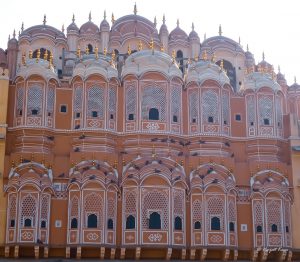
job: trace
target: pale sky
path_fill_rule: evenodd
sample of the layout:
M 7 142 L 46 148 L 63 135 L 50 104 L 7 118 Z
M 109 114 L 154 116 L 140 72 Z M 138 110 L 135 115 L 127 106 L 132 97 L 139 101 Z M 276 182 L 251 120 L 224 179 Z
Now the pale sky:
M 286 77 L 289 85 L 294 82 L 294 76 L 298 77 L 296 82 L 300 83 L 300 1 L 296 0 L 275 1 L 251 0 L 246 1 L 240 0 L 184 0 L 180 1 L 162 0 L 117 0 L 101 1 L 97 0 L 81 1 L 75 0 L 71 1 L 55 0 L 44 1 L 32 0 L 10 0 L 0 4 L 0 48 L 6 49 L 8 36 L 16 28 L 17 35 L 23 21 L 25 29 L 38 24 L 42 24 L 44 14 L 47 14 L 47 24 L 60 29 L 64 23 L 65 29 L 70 23 L 74 12 L 78 28 L 88 20 L 88 13 L 92 12 L 92 21 L 99 26 L 103 18 L 104 9 L 107 13 L 107 19 L 111 25 L 111 12 L 115 14 L 115 20 L 122 16 L 133 13 L 133 6 L 136 1 L 138 14 L 147 18 L 152 21 L 157 17 L 157 30 L 161 26 L 163 13 L 166 17 L 166 22 L 169 32 L 175 28 L 177 19 L 179 19 L 181 28 L 189 34 L 193 22 L 202 43 L 205 34 L 207 38 L 218 34 L 218 26 L 222 25 L 223 35 L 237 41 L 240 37 L 244 51 L 249 44 L 249 49 L 254 55 L 256 63 L 262 60 L 262 52 L 266 53 L 264 59 L 274 66 L 276 73 L 279 64 L 282 72 Z

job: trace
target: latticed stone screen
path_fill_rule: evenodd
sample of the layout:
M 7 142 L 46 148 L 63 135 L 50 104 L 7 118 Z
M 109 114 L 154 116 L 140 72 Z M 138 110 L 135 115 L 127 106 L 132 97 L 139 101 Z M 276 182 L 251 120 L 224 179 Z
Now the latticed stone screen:
M 224 203 L 224 199 L 220 197 L 216 196 L 212 196 L 208 198 L 207 199 L 207 204 L 206 202 L 207 207 L 206 210 L 207 224 L 207 228 L 211 229 L 211 218 L 214 217 L 218 217 L 220 220 L 220 230 L 224 230 L 224 220 L 225 212 L 224 207 L 225 207 Z
M 269 233 L 272 232 L 272 225 L 276 225 L 277 227 L 277 231 L 280 232 L 281 232 L 281 226 L 282 228 L 281 219 L 282 210 L 281 207 L 281 201 L 279 200 L 271 199 L 267 199 L 266 203 L 267 215 L 267 229 Z
M 109 113 L 115 115 L 116 111 L 116 103 L 117 99 L 116 97 L 117 93 L 116 91 L 116 87 L 110 87 L 109 90 Z
M 91 112 L 97 112 L 97 117 L 103 119 L 104 117 L 104 88 L 98 87 L 92 87 L 88 89 L 88 117 L 93 117 L 93 113 Z
M 35 197 L 29 194 L 22 198 L 21 205 L 21 225 L 24 226 L 24 223 L 26 219 L 31 219 L 32 223 L 33 228 L 34 227 L 36 223 L 37 209 L 37 202 Z
M 198 109 L 199 105 L 198 96 L 198 92 L 196 91 L 194 91 L 189 94 L 189 109 L 190 119 L 190 123 L 198 123 L 199 116 L 198 115 Z
M 77 87 L 75 88 L 74 101 L 74 111 L 77 112 L 81 112 L 82 110 L 83 94 L 83 89 L 81 87 Z
M 24 89 L 23 87 L 19 87 L 17 90 L 17 113 L 19 113 L 22 109 L 23 111 L 24 95 Z
M 250 95 L 252 96 L 247 96 L 247 114 L 248 124 L 249 126 L 254 125 L 255 125 L 255 117 L 256 113 L 255 106 L 255 101 L 254 96 Z
M 166 94 L 164 88 L 158 87 L 146 87 L 143 92 L 142 101 L 142 119 L 144 120 L 148 120 L 149 118 L 149 109 L 154 108 L 158 109 L 159 113 L 159 120 L 165 121 L 166 119 Z
M 206 90 L 208 91 L 204 91 L 202 95 L 202 101 L 203 121 L 208 124 L 208 120 L 211 116 L 213 118 L 213 122 L 211 122 L 215 124 L 219 123 L 219 105 L 218 96 L 215 91 L 210 90 Z
M 55 95 L 54 88 L 50 88 L 48 89 L 47 100 L 47 113 L 51 113 L 52 114 L 54 110 L 54 103 Z
M 128 121 L 128 115 L 133 114 L 135 116 L 136 116 L 136 112 L 137 98 L 137 92 L 136 87 L 132 86 L 126 89 L 126 117 Z
M 28 89 L 27 104 L 27 115 L 31 115 L 33 114 L 33 110 L 36 110 L 36 114 L 35 115 L 41 116 L 42 114 L 42 110 L 43 94 L 43 90 L 41 86 L 33 86 Z
M 198 221 L 202 224 L 202 202 L 198 199 L 194 201 L 192 206 L 193 224 L 192 226 L 194 226 L 194 223 Z
M 171 117 L 176 116 L 177 118 L 177 122 L 180 122 L 181 103 L 181 87 L 179 86 L 174 86 L 172 87 L 171 98 Z M 174 119 L 171 120 L 174 121 Z
M 102 227 L 103 223 L 103 201 L 102 197 L 98 194 L 93 192 L 94 193 L 90 193 L 84 197 L 84 208 L 86 220 L 86 228 L 87 226 L 87 217 L 91 214 L 95 214 L 97 217 L 98 222 L 97 224 L 97 228 L 98 228 Z
M 223 120 L 223 124 L 228 125 L 229 125 L 230 116 L 229 111 L 229 96 L 228 92 L 224 92 L 222 95 L 222 110 Z
M 273 102 L 271 97 L 265 96 L 261 96 L 263 97 L 259 97 L 259 102 L 258 100 L 259 106 L 259 111 L 260 121 L 260 125 L 265 125 L 264 123 L 264 119 L 268 119 L 269 120 L 269 124 L 272 125 L 273 121 Z

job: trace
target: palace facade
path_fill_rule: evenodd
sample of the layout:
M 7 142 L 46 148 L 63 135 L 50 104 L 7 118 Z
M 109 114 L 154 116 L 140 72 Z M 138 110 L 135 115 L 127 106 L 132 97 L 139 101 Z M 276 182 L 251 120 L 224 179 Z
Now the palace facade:
M 281 71 L 276 74 L 272 65 L 264 59 L 256 64 L 252 53 L 233 40 L 222 35 L 221 26 L 218 35 L 201 41 L 193 26 L 188 36 L 179 25 L 169 33 L 164 17 L 162 26 L 157 30 L 156 23 L 138 15 L 135 6 L 134 13 L 108 22 L 105 15 L 100 27 L 92 22 L 91 13 L 88 21 L 79 28 L 74 17 L 65 32 L 48 25 L 45 16 L 43 24 L 21 29 L 20 34 L 9 39 L 6 51 L 0 49 L 0 143 L 1 194 L 0 199 L 0 255 L 7 257 L 56 257 L 141 259 L 152 258 L 210 260 L 291 260 L 299 257 L 300 235 L 297 226 L 300 210 L 299 178 L 300 160 L 299 120 L 300 116 L 300 87 L 296 82 L 289 87 Z

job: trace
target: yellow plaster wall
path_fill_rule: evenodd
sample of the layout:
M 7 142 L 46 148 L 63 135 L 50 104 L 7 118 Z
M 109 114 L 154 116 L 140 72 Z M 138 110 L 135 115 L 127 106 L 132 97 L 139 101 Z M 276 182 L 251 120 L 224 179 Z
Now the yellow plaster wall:
M 3 188 L 3 176 L 4 169 L 5 147 L 5 142 L 7 118 L 8 93 L 9 81 L 8 70 L 4 70 L 0 67 L 0 232 L 5 232 L 6 214 L 6 207 L 7 203 L 6 198 L 4 195 Z M 0 234 L 0 245 L 3 245 L 5 241 L 5 234 Z

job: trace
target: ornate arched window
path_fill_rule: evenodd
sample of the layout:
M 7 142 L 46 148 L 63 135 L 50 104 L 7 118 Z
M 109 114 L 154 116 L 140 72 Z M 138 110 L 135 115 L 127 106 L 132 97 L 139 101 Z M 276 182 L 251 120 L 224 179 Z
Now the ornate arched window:
M 98 226 L 98 220 L 97 215 L 93 214 L 89 214 L 91 215 L 88 215 L 87 222 L 87 227 L 90 228 L 97 228 Z
M 104 88 L 99 87 L 95 86 L 88 89 L 88 117 L 91 118 L 98 118 L 103 119 L 104 117 Z
M 126 120 L 136 120 L 136 114 L 137 96 L 136 87 L 132 86 L 126 89 Z
M 189 94 L 189 109 L 190 119 L 190 123 L 198 123 L 198 118 L 199 120 L 198 113 L 198 109 L 199 105 L 198 98 L 198 92 L 194 91 Z
M 149 120 L 150 115 L 150 111 L 151 109 L 156 111 L 157 109 L 158 113 L 158 117 L 160 118 L 154 120 L 158 120 L 165 121 L 166 119 L 166 95 L 164 89 L 160 87 L 146 87 L 144 90 L 142 100 L 142 119 L 145 120 Z
M 174 226 L 174 230 L 182 230 L 182 218 L 178 216 L 175 217 Z
M 159 112 L 157 108 L 150 108 L 149 113 L 149 120 L 159 120 Z
M 218 217 L 212 217 L 211 220 L 211 230 L 220 230 L 221 228 L 220 218 Z
M 273 102 L 271 97 L 267 96 L 261 96 L 263 97 L 259 97 L 259 109 L 260 125 L 273 125 Z
M 183 52 L 180 50 L 178 50 L 176 54 L 176 59 L 179 64 L 179 67 L 182 72 L 183 72 L 183 68 L 184 70 L 183 65 Z
M 78 222 L 77 218 L 72 218 L 71 221 L 71 229 L 77 229 L 78 227 Z
M 43 90 L 41 86 L 32 86 L 28 88 L 27 107 L 27 115 L 30 116 L 42 116 L 42 110 L 43 94 Z
M 210 90 L 208 90 L 203 92 L 202 97 L 203 121 L 206 123 L 216 124 L 219 123 L 219 113 L 218 96 L 215 91 Z
M 113 220 L 112 219 L 108 219 L 107 224 L 107 229 L 112 229 L 110 230 L 114 229 L 113 222 Z
M 201 222 L 200 221 L 196 221 L 194 224 L 194 229 L 201 229 Z
M 37 209 L 37 202 L 35 198 L 31 195 L 29 194 L 23 198 L 21 204 L 21 222 L 23 222 L 23 226 L 26 227 L 35 227 L 36 223 Z

